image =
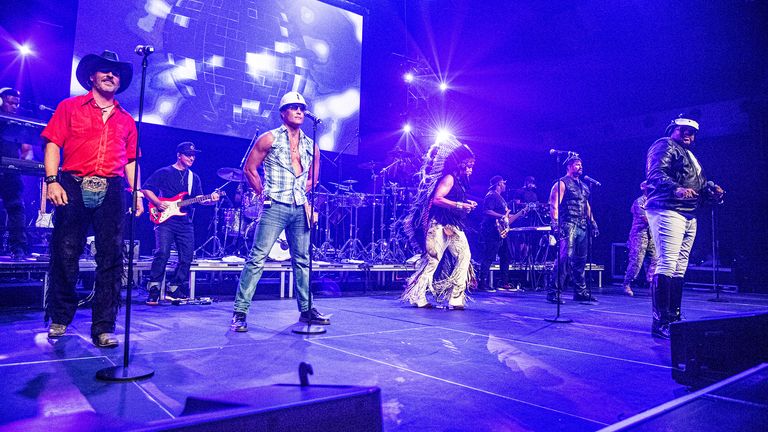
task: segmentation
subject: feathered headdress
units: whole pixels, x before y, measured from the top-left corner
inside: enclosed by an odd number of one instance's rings
[[[434,192],[439,181],[442,177],[457,170],[461,161],[474,156],[469,147],[458,141],[453,135],[434,143],[426,153],[420,172],[420,180],[416,197],[404,222],[404,231],[408,238],[411,246],[416,251],[421,252],[425,251],[425,237],[429,224],[429,213]]]

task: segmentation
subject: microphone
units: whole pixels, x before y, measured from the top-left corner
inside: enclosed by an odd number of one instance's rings
[[[318,124],[322,124],[323,123],[321,119],[316,116],[315,114],[308,110],[304,110],[304,115],[312,120],[316,123]]]
[[[600,187],[601,185],[602,184],[598,181],[586,175],[584,175],[583,178],[584,180],[589,182],[593,184],[595,186]]]
[[[578,153],[570,151],[559,150],[553,149],[549,149],[549,154],[553,156],[558,155],[563,155],[569,157],[573,156],[578,158],[579,154]]]
[[[137,45],[134,50],[134,52],[138,55],[143,56],[147,56],[154,52],[155,48],[151,45]]]
[[[54,109],[43,104],[38,105],[38,107],[39,111],[46,111],[55,112],[55,109]]]

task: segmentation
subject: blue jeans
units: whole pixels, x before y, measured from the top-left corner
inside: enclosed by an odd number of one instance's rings
[[[297,294],[298,308],[300,312],[308,311],[310,298],[309,285],[309,258],[310,234],[303,205],[284,204],[274,201],[272,206],[265,210],[259,222],[253,247],[250,252],[240,277],[239,286],[234,305],[234,311],[247,314],[258,283],[262,275],[266,259],[271,248],[277,240],[280,234],[284,229],[291,254],[292,265],[294,277],[294,287]]]

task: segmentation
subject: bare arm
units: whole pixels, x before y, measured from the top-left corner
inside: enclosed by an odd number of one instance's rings
[[[258,196],[263,193],[263,186],[261,178],[257,171],[258,168],[262,163],[271,148],[274,141],[274,137],[270,132],[266,132],[259,137],[248,156],[244,168],[244,173],[248,182]]]
[[[446,195],[450,192],[454,185],[454,177],[451,175],[445,175],[439,182],[437,186],[431,203],[439,207],[462,210],[470,213],[477,205],[474,201],[464,202],[453,201],[446,198]]]
[[[551,220],[553,221],[557,221],[559,216],[558,209],[559,211],[559,205],[562,200],[565,190],[565,186],[562,181],[558,181],[552,188],[550,194],[549,201]]]

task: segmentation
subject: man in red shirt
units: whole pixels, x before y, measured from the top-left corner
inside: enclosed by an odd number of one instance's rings
[[[98,347],[111,348],[119,345],[115,335],[115,321],[119,305],[123,262],[122,236],[126,203],[125,182],[132,186],[136,167],[137,130],[133,118],[113,97],[130,86],[133,71],[131,63],[119,61],[115,53],[106,50],[100,55],[90,54],[83,57],[76,70],[76,78],[89,93],[69,98],[61,102],[41,135],[46,141],[44,161],[46,173],[47,197],[56,207],[51,245],[50,281],[46,301],[46,320],[51,319],[48,338],[58,338],[65,334],[67,326],[72,322],[78,303],[75,287],[79,271],[79,258],[83,250],[89,225],[93,226],[96,244],[96,268],[95,291],[92,307],[92,341]],[[134,206],[136,217],[143,212],[143,204],[140,196]]]

